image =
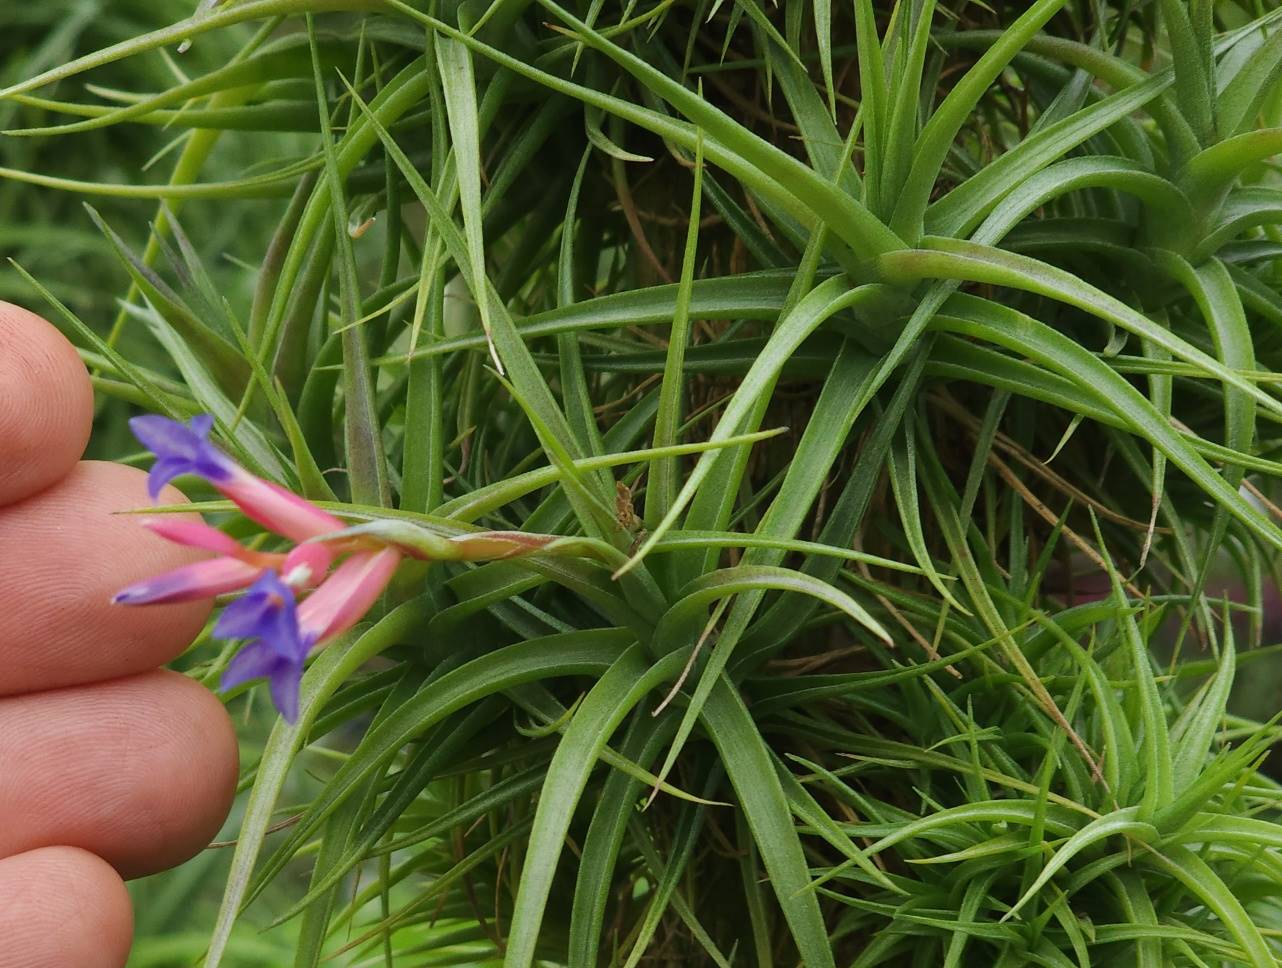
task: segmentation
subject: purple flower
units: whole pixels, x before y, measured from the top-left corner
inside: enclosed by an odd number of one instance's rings
[[[220,638],[265,638],[278,643],[284,651],[298,652],[298,629],[294,593],[274,571],[265,571],[241,597],[227,606],[214,626],[213,635]]]
[[[300,683],[307,656],[313,646],[327,642],[352,626],[371,608],[386,587],[402,557],[398,550],[385,548],[378,551],[356,553],[347,558],[301,605],[297,605],[292,588],[273,571],[264,572],[242,597],[229,604],[213,628],[214,637],[252,640],[229,664],[219,686],[224,691],[253,679],[268,678],[273,701],[286,720],[294,723],[298,715]]]
[[[216,484],[231,481],[237,469],[235,463],[208,440],[213,424],[213,417],[207,414],[194,416],[187,425],[159,415],[149,415],[132,418],[128,423],[135,436],[156,455],[157,459],[148,476],[148,489],[153,501],[168,482],[184,474],[196,474]]]
[[[284,718],[291,723],[297,720],[299,705],[299,688],[306,657],[314,639],[299,629],[294,592],[273,571],[263,573],[244,595],[226,608],[215,625],[213,635],[222,638],[247,638],[252,640],[229,664],[221,679],[220,688],[224,691],[254,679],[267,678],[273,702]]]
[[[208,440],[214,418],[202,413],[184,424],[155,414],[130,419],[130,427],[136,437],[156,455],[157,459],[149,474],[148,485],[153,501],[164,485],[177,476],[190,473],[205,478],[221,493],[235,503],[248,518],[297,542],[308,541],[342,529],[342,521],[303,498],[274,483],[257,477],[241,467]]]

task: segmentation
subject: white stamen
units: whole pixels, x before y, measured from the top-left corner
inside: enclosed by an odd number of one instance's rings
[[[298,564],[283,576],[284,583],[292,587],[302,587],[306,585],[312,577],[312,571],[311,567],[305,564]]]

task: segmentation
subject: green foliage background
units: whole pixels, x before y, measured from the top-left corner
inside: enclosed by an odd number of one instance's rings
[[[298,727],[275,722],[255,693],[228,697],[243,731],[244,793],[222,847],[138,888],[138,965],[344,964],[1275,965],[1282,950],[1282,825],[1265,755],[1274,741],[1279,397],[1282,22],[1272,2],[1043,0],[1033,3],[703,0],[649,4],[368,0],[236,0],[202,7],[165,3],[34,3],[14,12],[3,43],[0,244],[15,261],[0,294],[44,309],[80,346],[101,392],[94,454],[139,461],[122,423],[135,411],[216,415],[222,442],[248,466],[360,522],[426,539],[490,527],[570,536],[546,553],[511,561],[406,566],[374,620],[314,661]],[[212,685],[229,656],[201,638],[181,665]],[[253,529],[195,486],[210,515],[242,538]]]

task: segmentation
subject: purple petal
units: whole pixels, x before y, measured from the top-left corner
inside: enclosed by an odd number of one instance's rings
[[[157,415],[145,415],[129,419],[128,423],[135,437],[146,447],[156,453],[182,447],[189,446],[192,436],[200,437],[205,436],[196,432],[190,427],[172,419]]]
[[[220,680],[219,690],[227,691],[252,680],[271,677],[281,662],[280,658],[269,648],[260,642],[255,642],[241,650],[229,663]]]
[[[303,663],[280,657],[267,643],[258,640],[242,649],[229,663],[220,680],[220,690],[225,692],[251,681],[267,678],[273,703],[286,721],[292,723],[296,722],[299,710],[299,697]]]
[[[237,469],[236,464],[208,440],[214,421],[210,415],[198,415],[187,425],[159,415],[147,415],[133,418],[129,422],[130,428],[137,438],[157,456],[157,462],[149,477],[149,490],[154,498],[165,483],[182,474],[192,473],[216,483],[228,480]]]
[[[279,612],[267,612],[260,615],[244,610],[232,612],[230,606],[216,624],[212,634],[217,639],[262,639],[281,656],[292,657],[299,651],[294,643],[295,633],[288,621],[282,621]]]
[[[284,608],[284,601],[279,599],[275,602],[267,595],[258,592],[251,588],[246,594],[228,605],[215,624],[213,631],[214,637],[224,639],[247,639],[260,637],[275,630],[279,614]]]
[[[247,638],[260,639],[279,656],[296,662],[305,654],[300,642],[294,595],[291,589],[272,571],[264,571],[243,596],[228,606],[215,624],[213,635],[218,638]]]
[[[269,687],[273,702],[284,719],[292,724],[298,719],[300,686],[303,669],[302,664],[279,662],[269,679]]]
[[[187,462],[167,457],[158,460],[154,463],[148,474],[148,493],[153,502],[157,499],[162,489],[172,480],[188,472],[189,466]]]

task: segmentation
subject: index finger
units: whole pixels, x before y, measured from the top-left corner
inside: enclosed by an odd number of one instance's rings
[[[14,305],[0,301],[0,505],[15,503],[47,488],[68,474],[77,462],[89,438],[93,413],[92,389],[86,370],[73,346],[52,325],[36,314]]]

